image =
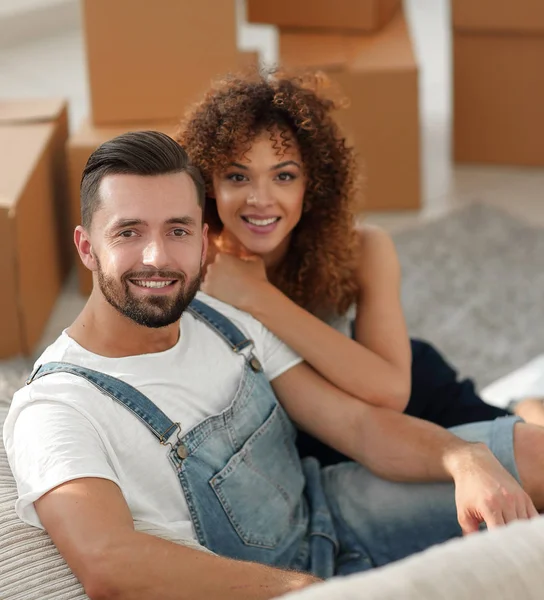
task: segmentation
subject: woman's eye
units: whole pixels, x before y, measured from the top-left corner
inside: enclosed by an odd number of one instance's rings
[[[277,177],[280,181],[290,181],[295,179],[297,177],[293,174],[288,172],[281,172],[283,173],[279,173]]]
[[[227,176],[227,179],[236,183],[240,183],[246,180],[245,176],[238,173],[234,173]]]

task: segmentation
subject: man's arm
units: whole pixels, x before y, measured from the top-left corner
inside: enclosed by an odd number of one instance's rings
[[[455,480],[456,488],[456,500],[460,524],[465,532],[475,531],[482,520],[492,527],[514,519],[537,515],[534,505],[512,476],[506,471],[485,445],[465,442],[445,429],[424,420],[413,418],[395,411],[366,404],[336,388],[306,364],[302,362],[273,380],[272,385],[281,403],[294,421],[304,430],[365,466],[377,475],[389,480],[415,482]]]
[[[135,531],[129,509],[118,486],[109,480],[94,478],[82,478],[60,485],[35,502],[35,508],[43,525],[92,600],[104,600],[114,598],[125,600],[214,600],[270,599],[300,589],[318,581],[313,575],[284,571],[256,564],[227,559],[186,547]]]

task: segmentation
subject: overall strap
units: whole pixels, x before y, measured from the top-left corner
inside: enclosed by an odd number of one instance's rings
[[[239,352],[249,346],[253,345],[253,341],[249,339],[225,316],[205,303],[194,298],[187,309],[194,317],[204,322],[216,332],[226,343],[230,345],[234,352]]]
[[[100,391],[122,405],[130,411],[149,428],[162,445],[166,443],[176,429],[180,430],[179,424],[173,422],[149,399],[134,387],[119,379],[100,372],[77,365],[65,362],[50,362],[43,365],[39,365],[32,373],[26,382],[27,386],[33,381],[49,374],[62,372],[72,374],[84,378],[92,384]]]

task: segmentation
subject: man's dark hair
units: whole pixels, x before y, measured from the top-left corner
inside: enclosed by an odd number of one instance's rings
[[[130,174],[148,176],[185,172],[190,176],[196,187],[198,203],[204,210],[205,196],[205,190],[203,180],[198,169],[191,164],[185,151],[180,145],[167,135],[156,131],[142,131],[125,133],[102,144],[90,156],[83,172],[80,190],[82,225],[89,230],[94,212],[100,207],[99,187],[102,180],[105,176],[115,174]]]

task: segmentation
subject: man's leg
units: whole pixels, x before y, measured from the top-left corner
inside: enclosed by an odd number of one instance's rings
[[[340,544],[340,550],[337,562],[337,574],[343,575],[384,565],[425,549],[433,545],[461,535],[454,498],[454,485],[447,483],[407,484],[387,481],[376,476],[363,467],[355,463],[345,463],[325,468],[323,472],[323,483],[333,516]],[[516,438],[520,463],[527,461],[526,455],[530,455],[530,444],[540,445],[540,456],[544,455],[544,431],[537,427],[528,429],[515,418],[503,418],[490,422],[476,423],[456,428],[452,432],[469,441],[481,441],[487,445],[507,470],[520,482],[520,476],[516,464],[514,448],[514,427],[519,428]],[[533,458],[531,464],[523,464],[522,475],[532,494],[540,494],[542,489],[532,471],[537,464]]]

